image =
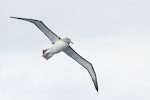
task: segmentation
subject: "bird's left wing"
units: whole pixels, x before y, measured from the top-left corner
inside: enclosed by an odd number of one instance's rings
[[[28,21],[32,23],[38,27],[50,40],[53,44],[54,44],[57,40],[62,39],[53,32],[41,21],[33,19],[25,18],[11,17],[9,18],[13,18],[23,20]]]
[[[69,46],[68,48],[64,50],[65,53],[76,61],[80,64],[85,68],[86,68],[90,75],[92,79],[96,89],[98,92],[98,86],[96,74],[92,65],[92,64],[82,57],[77,53]]]

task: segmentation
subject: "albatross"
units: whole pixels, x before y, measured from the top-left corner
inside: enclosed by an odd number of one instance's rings
[[[69,44],[72,43],[73,45],[73,43],[70,38],[65,38],[63,39],[61,38],[48,28],[42,21],[33,19],[25,18],[13,17],[9,17],[11,18],[18,19],[30,22],[32,23],[40,29],[48,38],[52,43],[54,45],[50,48],[46,49],[43,50],[43,54],[42,56],[47,60],[53,56],[53,55],[58,53],[62,51],[72,58],[86,69],[89,73],[91,77],[95,87],[98,92],[98,84],[96,74],[93,67],[91,63],[82,57],[76,52],[73,50]]]

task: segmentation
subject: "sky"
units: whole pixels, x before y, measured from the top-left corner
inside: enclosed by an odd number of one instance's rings
[[[74,100],[150,100],[150,47],[150,0],[10,0],[0,0],[0,10],[1,14],[0,18],[0,43],[1,47],[0,52],[0,100]],[[46,36],[37,28],[31,23],[19,20],[9,18],[9,16],[31,18],[41,20],[54,32],[59,36],[63,38],[66,37],[70,37],[74,43],[72,46],[78,53],[92,63],[96,72],[99,86],[99,92],[96,92],[89,74],[84,68],[62,52],[53,56],[52,58],[47,61],[42,58],[42,50],[53,46]]]

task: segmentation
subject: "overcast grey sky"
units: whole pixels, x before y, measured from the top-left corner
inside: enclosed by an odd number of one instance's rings
[[[0,0],[0,10],[1,14],[0,19],[0,43],[1,47],[0,52],[0,100],[150,100],[150,23],[150,0]],[[97,94],[89,74],[85,69],[73,60],[63,53],[57,54],[47,61],[42,58],[42,50],[51,46],[51,43],[45,35],[31,23],[14,19],[10,19],[9,16],[30,18],[42,20],[51,30],[61,37],[70,37],[75,45],[71,45],[76,51],[93,64],[98,78],[99,91]]]

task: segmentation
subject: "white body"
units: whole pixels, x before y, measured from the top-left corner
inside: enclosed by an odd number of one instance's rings
[[[51,48],[45,50],[45,52],[43,52],[43,57],[47,59],[47,60],[53,56],[53,55],[62,51],[68,47],[70,45],[68,44],[62,40],[58,40]]]

